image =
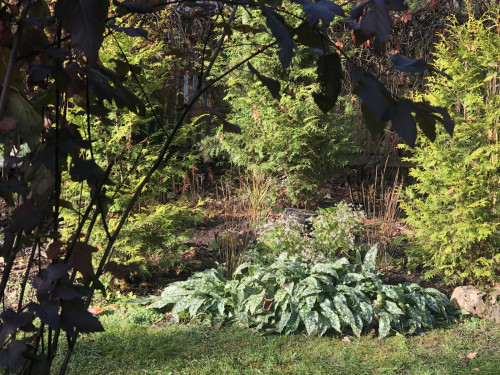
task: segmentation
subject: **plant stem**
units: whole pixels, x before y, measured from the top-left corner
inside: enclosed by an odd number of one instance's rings
[[[10,85],[14,68],[17,58],[17,54],[21,38],[25,20],[32,0],[25,0],[23,6],[23,10],[19,21],[18,26],[14,39],[12,48],[9,59],[8,65],[6,70],[5,77],[2,90],[0,96],[0,119],[4,116],[4,112],[6,107],[7,99],[7,95]]]

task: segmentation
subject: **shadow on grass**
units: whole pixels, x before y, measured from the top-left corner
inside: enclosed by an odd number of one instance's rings
[[[395,374],[500,374],[500,327],[486,322],[475,324],[466,323],[453,326],[446,330],[437,330],[420,337],[393,336],[380,341],[375,337],[351,338],[351,342],[343,342],[337,337],[310,338],[303,336],[261,336],[239,327],[213,329],[197,325],[180,327],[174,326],[159,328],[135,325],[107,326],[104,333],[86,336],[79,340],[68,373],[89,375],[98,374]],[[474,359],[467,360],[467,353],[477,353]]]

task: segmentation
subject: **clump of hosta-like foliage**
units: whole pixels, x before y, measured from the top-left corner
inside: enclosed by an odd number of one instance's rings
[[[318,215],[309,219],[310,223],[304,226],[295,222],[281,222],[272,225],[270,229],[264,228],[259,238],[259,247],[262,251],[277,254],[285,252],[311,260],[322,260],[343,255],[354,256],[359,247],[356,240],[364,231],[362,223],[364,216],[363,212],[355,209],[354,205],[342,202],[332,207],[318,210]]]
[[[235,320],[256,330],[284,334],[304,332],[321,336],[328,332],[357,335],[376,329],[381,339],[393,331],[411,333],[421,329],[428,329],[450,322],[457,313],[443,293],[431,288],[422,288],[415,284],[393,286],[383,284],[375,268],[376,246],[367,253],[363,263],[358,255],[355,265],[344,258],[312,264],[284,253],[277,257],[271,256],[261,257],[255,254],[252,261],[239,266],[231,280],[227,281],[219,270],[209,270],[196,274],[188,280],[170,284],[160,296],[151,298],[149,307],[170,311],[179,321],[206,320],[219,323],[229,320]]]

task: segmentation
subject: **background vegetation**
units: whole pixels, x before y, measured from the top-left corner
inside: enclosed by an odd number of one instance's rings
[[[167,314],[126,304],[123,289],[146,286],[148,280],[160,280],[164,294],[146,299],[152,308],[167,310],[180,321],[231,325],[234,321],[258,331],[297,333],[331,337],[377,333],[382,338],[394,333],[425,335],[424,331],[455,322],[457,314],[446,296],[436,290],[379,276],[375,243],[384,242],[385,272],[407,273],[406,264],[444,280],[448,287],[463,282],[493,286],[498,280],[498,115],[499,6],[485,2],[412,4],[411,10],[403,0],[371,1],[340,6],[330,1],[198,3],[121,2],[68,0],[0,2],[0,139],[3,149],[1,188],[3,226],[0,331],[0,366],[22,374],[66,373],[80,334],[101,332],[105,328],[96,315],[102,315],[112,335],[92,335],[88,340],[104,341],[134,324],[165,324]],[[305,225],[275,224],[284,207],[321,207]],[[215,268],[193,275],[185,262],[201,255],[210,257]],[[409,184],[403,199],[407,226],[398,221],[399,175]],[[461,355],[466,367],[478,351],[454,347],[445,357]],[[403,364],[395,369],[419,372],[412,355],[395,357]],[[338,201],[362,195],[365,213]],[[215,241],[201,245],[193,240],[208,228]],[[423,371],[457,370],[454,362],[446,367],[431,364]],[[408,164],[402,164],[397,144],[404,140]],[[383,364],[377,362],[365,371],[384,372]],[[431,56],[428,41],[440,38]],[[406,349],[407,338],[390,341]],[[287,341],[274,337],[271,347]],[[275,367],[274,356],[263,368]],[[399,38],[417,37],[418,44]],[[488,371],[498,364],[489,365],[479,362]],[[455,341],[454,331],[444,335]],[[117,371],[113,362],[107,372]]]

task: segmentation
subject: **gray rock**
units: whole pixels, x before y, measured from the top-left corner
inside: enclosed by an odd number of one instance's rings
[[[281,219],[282,221],[287,222],[294,222],[302,225],[306,225],[309,218],[314,217],[318,215],[316,212],[307,210],[292,208],[285,208],[285,209],[282,214]]]
[[[457,307],[459,307],[466,311],[479,317],[491,320],[497,323],[500,323],[500,290],[496,289],[489,293],[484,292],[473,286],[460,286],[455,289],[451,297],[451,302]]]

